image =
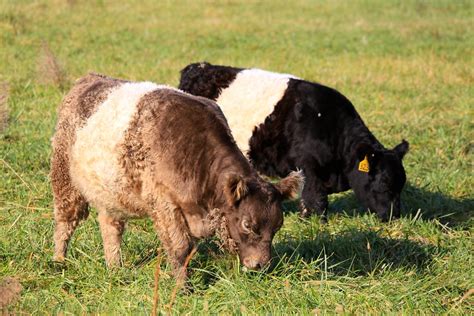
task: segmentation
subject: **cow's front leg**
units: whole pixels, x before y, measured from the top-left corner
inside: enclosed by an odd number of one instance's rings
[[[310,216],[315,213],[319,215],[324,223],[326,220],[326,214],[328,206],[328,196],[326,192],[318,183],[317,179],[313,178],[307,178],[302,194],[300,217],[306,218]]]
[[[123,234],[125,227],[126,221],[121,219],[117,219],[110,215],[104,210],[99,210],[98,219],[100,227],[103,243],[104,252],[106,263],[109,268],[121,266],[122,265],[120,248]]]
[[[185,264],[187,258],[190,254],[194,245],[193,239],[190,235],[188,228],[183,215],[181,209],[172,203],[162,202],[153,213],[152,216],[155,228],[173,266],[173,272],[177,280],[184,281],[187,276]]]

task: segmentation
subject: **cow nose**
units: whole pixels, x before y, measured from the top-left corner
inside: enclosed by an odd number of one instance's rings
[[[245,258],[243,261],[244,266],[250,269],[252,269],[256,270],[261,269],[262,265],[260,262],[252,258]]]

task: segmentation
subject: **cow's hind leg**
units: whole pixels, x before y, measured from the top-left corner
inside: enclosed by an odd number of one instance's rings
[[[121,219],[117,219],[111,216],[104,210],[100,210],[98,215],[98,219],[100,227],[103,244],[104,252],[106,263],[108,267],[114,267],[121,266],[121,254],[120,250],[122,238],[123,233],[125,229],[126,221]]]
[[[54,238],[55,247],[53,260],[63,262],[66,255],[68,244],[72,235],[80,222],[86,219],[89,213],[88,204],[84,197],[80,193],[73,185],[70,178],[68,158],[65,151],[54,150],[51,168],[51,181],[54,198],[54,217],[55,221]]]
[[[64,261],[70,239],[75,230],[81,221],[86,219],[88,215],[88,205],[84,198],[76,192],[70,192],[69,196],[55,199],[54,215],[55,219],[54,241],[55,247],[53,260],[61,262]]]

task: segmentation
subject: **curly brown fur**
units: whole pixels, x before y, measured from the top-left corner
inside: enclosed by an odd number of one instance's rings
[[[283,221],[281,201],[298,189],[292,185],[275,186],[262,180],[256,173],[236,146],[222,113],[213,101],[189,95],[174,89],[147,82],[128,82],[90,74],[79,81],[66,97],[60,109],[56,133],[54,137],[51,174],[55,208],[55,259],[64,258],[68,241],[79,222],[87,217],[89,203],[98,209],[106,261],[109,266],[120,265],[120,242],[128,218],[151,216],[161,241],[178,275],[187,257],[199,239],[218,234],[226,248],[237,251],[245,265],[256,269],[267,263],[270,257],[271,240]],[[260,235],[247,236],[251,229],[242,224],[244,220]],[[208,217],[215,209],[220,209],[221,215]],[[295,183],[291,175],[286,182]],[[230,177],[239,180],[230,183]]]
[[[209,228],[218,239],[218,243],[220,248],[228,251],[232,253],[237,253],[237,245],[230,235],[228,228],[227,220],[226,219],[219,209],[213,209],[208,213]]]
[[[82,126],[86,120],[95,110],[100,103],[107,97],[109,90],[118,84],[118,81],[111,81],[102,76],[94,74],[91,74],[78,80],[72,90],[68,93],[59,109],[59,117],[52,143],[53,151],[51,161],[51,167],[50,176],[54,199],[55,230],[54,234],[55,246],[55,252],[54,256],[55,260],[60,261],[64,260],[70,238],[79,223],[88,217],[88,203],[82,195],[72,183],[69,171],[70,167],[70,148],[75,141],[75,136],[76,130]]]

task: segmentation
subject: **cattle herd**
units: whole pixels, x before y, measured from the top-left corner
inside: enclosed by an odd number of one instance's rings
[[[349,100],[336,90],[286,74],[280,74],[257,69],[247,69],[213,65],[204,62],[187,65],[182,71],[179,89],[147,82],[134,82],[110,78],[99,74],[90,74],[78,80],[61,104],[55,134],[52,141],[51,180],[54,198],[55,242],[54,260],[63,261],[69,241],[78,224],[88,216],[89,204],[97,209],[107,266],[121,265],[120,246],[127,219],[150,217],[178,277],[186,277],[182,268],[198,239],[217,236],[228,250],[236,252],[245,267],[255,270],[267,266],[271,256],[272,239],[283,223],[282,201],[294,198],[301,193],[300,214],[304,218],[316,212],[325,221],[329,194],[352,189],[362,205],[377,214],[383,221],[400,216],[400,194],[406,180],[402,160],[410,145],[404,140],[392,149],[386,149],[371,133]],[[271,183],[267,177],[280,177],[279,182]]]

